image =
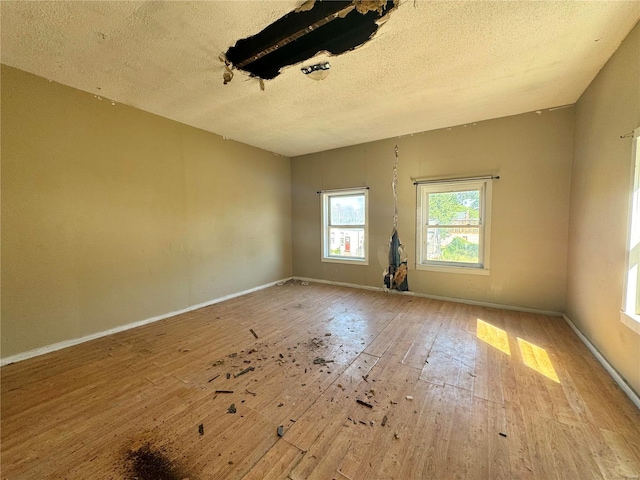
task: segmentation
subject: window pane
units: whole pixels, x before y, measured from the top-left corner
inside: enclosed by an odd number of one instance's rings
[[[363,228],[341,228],[329,227],[329,256],[334,256],[360,258],[365,258],[365,236]]]
[[[480,217],[480,190],[472,190],[470,191],[460,191],[454,192],[432,193],[428,193],[428,225],[448,225],[467,224],[478,225]]]
[[[361,194],[356,195],[334,196],[329,197],[330,221],[330,225],[364,225],[365,221],[365,197]]]
[[[492,185],[490,180],[468,178],[455,183],[450,181],[431,181],[419,186],[418,225],[418,239],[416,251],[417,260],[416,268],[426,270],[446,271],[450,266],[453,273],[488,274],[490,255],[488,249],[488,240],[490,236],[491,195]]]
[[[472,263],[476,264],[480,262],[479,251],[479,227],[466,227],[464,228],[427,228],[426,251],[426,260],[434,261]]]

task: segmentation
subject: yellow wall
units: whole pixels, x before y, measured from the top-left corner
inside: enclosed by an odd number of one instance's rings
[[[198,304],[291,276],[291,231],[290,160],[166,119],[84,93],[2,65],[2,252],[2,358],[62,341],[74,339]]]
[[[572,173],[567,306],[567,315],[638,393],[640,390],[640,336],[622,323],[620,319],[625,271],[625,254],[632,167],[632,139],[619,137],[640,126],[640,23],[634,29],[578,101],[576,107],[576,132]]]
[[[395,144],[399,147],[398,187],[399,195],[399,231],[401,240],[409,252],[409,288],[414,292],[447,297],[560,312],[565,310],[565,297],[570,175],[573,139],[574,108],[530,113],[418,134],[398,139],[385,140],[298,157],[292,159],[293,263],[295,276],[381,287],[383,282],[383,272],[387,265],[389,239],[392,227],[393,203],[391,186]],[[415,270],[416,192],[411,177],[468,177],[489,174],[500,175],[501,179],[493,184],[490,276],[432,272]],[[320,203],[317,190],[362,186],[369,186],[370,262],[368,266],[321,263]]]

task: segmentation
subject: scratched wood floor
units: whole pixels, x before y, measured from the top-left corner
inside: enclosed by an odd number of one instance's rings
[[[405,296],[323,285],[291,285],[277,286],[152,324],[1,368],[1,479],[144,479],[135,461],[135,454],[148,450],[164,457],[166,474],[146,475],[157,479],[509,479],[637,479],[640,475],[640,413],[561,319]],[[523,350],[542,366],[554,368],[558,382],[524,363]],[[497,333],[492,340],[478,338],[478,320],[485,322],[481,332]],[[313,364],[318,357],[331,362]],[[227,413],[233,403],[237,413]],[[283,438],[276,432],[283,425]]]

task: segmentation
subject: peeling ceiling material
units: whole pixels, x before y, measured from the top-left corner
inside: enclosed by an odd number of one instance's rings
[[[235,45],[227,50],[224,58],[235,67],[264,80],[270,80],[278,76],[284,67],[297,64],[314,57],[321,52],[337,55],[350,51],[370,40],[379,28],[378,21],[384,17],[396,6],[394,0],[377,0],[369,1],[355,0],[353,1],[322,1],[308,2],[274,22],[255,35],[237,41]]]
[[[273,152],[290,157],[387,138],[539,110],[574,103],[640,18],[640,1],[439,1],[401,0],[388,21],[368,42],[345,55],[320,54],[299,66],[331,62],[331,74],[322,81],[312,82],[295,67],[285,68],[263,93],[257,87],[260,81],[237,69],[231,85],[223,86],[222,78],[227,66],[216,58],[232,44],[265,28],[302,5],[301,0],[274,1],[136,1],[118,2],[62,1],[48,2],[0,1],[2,63],[116,102],[131,106]]]
[[[321,63],[307,66],[301,68],[302,73],[306,75],[309,78],[316,80],[320,80],[324,79],[328,75],[330,68],[330,62],[323,62]]]

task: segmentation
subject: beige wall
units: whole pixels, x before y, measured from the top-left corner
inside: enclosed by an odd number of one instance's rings
[[[3,65],[2,80],[2,357],[122,326],[291,276],[291,229],[290,160],[129,107],[118,105]]]
[[[576,108],[576,132],[572,173],[567,306],[567,314],[584,334],[630,384],[636,392],[640,392],[640,337],[620,321],[625,265],[625,254],[632,167],[632,138],[620,139],[620,135],[625,134],[640,126],[640,25],[637,25],[578,101]]]
[[[570,173],[573,140],[574,108],[567,108],[539,114],[530,113],[447,129],[432,131],[403,138],[380,141],[299,157],[292,159],[293,257],[294,275],[304,277],[380,287],[387,264],[388,244],[392,226],[393,204],[391,185],[395,145],[399,145],[399,234],[410,255],[409,287],[412,291],[433,295],[560,312],[565,310],[565,299]],[[501,179],[494,182],[491,242],[491,268],[489,276],[444,273],[415,270],[416,192],[411,177],[462,177],[488,174],[500,175]],[[325,263],[320,262],[320,208],[318,190],[360,186],[370,186],[370,266]]]

